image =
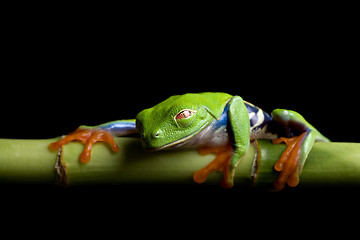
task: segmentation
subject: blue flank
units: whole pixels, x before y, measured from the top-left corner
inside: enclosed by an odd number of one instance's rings
[[[229,104],[227,104],[224,109],[222,114],[216,123],[215,122],[214,128],[217,129],[221,127],[227,126],[228,122],[228,118]]]
[[[267,113],[259,108],[253,105],[246,102],[245,101],[245,105],[247,109],[249,115],[250,123],[250,128],[251,128],[255,126],[257,127],[252,130],[258,130],[264,128],[268,123],[272,121],[272,117]],[[260,118],[264,118],[263,119],[261,123],[258,122],[262,119]]]
[[[250,128],[251,128],[255,126],[257,127],[252,130],[258,130],[264,128],[268,123],[272,121],[272,117],[267,113],[259,109],[258,107],[245,103],[249,116],[250,124]],[[218,120],[214,125],[214,128],[217,129],[225,126],[230,127],[232,126],[228,126],[228,118],[229,104],[227,104],[224,109],[223,113],[222,114]],[[262,116],[259,115],[261,114],[263,115],[263,121],[260,123],[257,122],[262,118]]]

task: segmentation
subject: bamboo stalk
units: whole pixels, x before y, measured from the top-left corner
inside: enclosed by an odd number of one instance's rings
[[[332,143],[316,142],[307,159],[301,175],[300,176],[300,182],[297,189],[304,188],[308,189],[315,188],[328,188],[351,187],[360,186],[360,143],[348,143],[330,142]],[[260,167],[255,182],[255,187],[263,187],[270,188],[273,182],[276,178],[278,174],[273,168],[275,162],[281,154],[284,146],[274,145],[268,141],[259,141],[261,152]]]
[[[106,144],[95,144],[90,162],[84,164],[79,162],[79,156],[83,148],[82,143],[74,142],[66,145],[61,153],[61,163],[57,173],[55,169],[59,153],[48,150],[48,144],[57,140],[59,138],[40,140],[22,140],[0,139],[0,183],[60,184],[69,186],[134,184],[176,184],[195,185],[192,176],[193,172],[203,167],[214,159],[214,155],[201,156],[195,150],[171,152],[144,152],[138,139],[130,138],[117,138],[116,141],[121,150],[114,154]],[[308,158],[300,178],[300,184],[298,188],[333,186],[360,186],[360,143],[316,143]],[[248,152],[237,167],[235,177],[235,186],[262,188],[270,189],[278,173],[273,169],[273,165],[285,148],[283,144],[275,145],[268,141],[262,140],[258,142],[259,152],[253,143]],[[204,185],[218,185],[222,178],[222,173],[214,172],[209,175],[208,179]],[[254,160],[257,155],[257,171],[254,170]],[[253,172],[257,173],[254,182],[252,178]]]
[[[48,151],[47,145],[55,139],[37,140],[29,140],[7,139],[0,139],[0,183],[14,183],[45,184],[51,184],[55,183],[56,175],[54,168],[57,153]]]

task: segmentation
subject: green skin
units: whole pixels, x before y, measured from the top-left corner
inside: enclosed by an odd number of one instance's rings
[[[145,149],[157,150],[164,149],[182,142],[187,141],[200,132],[212,121],[219,118],[223,112],[225,105],[229,103],[229,108],[228,115],[233,137],[232,141],[233,153],[230,163],[230,172],[228,182],[232,185],[235,169],[241,158],[246,152],[250,143],[250,133],[249,114],[241,97],[237,96],[232,96],[225,93],[202,93],[198,94],[188,94],[177,96],[173,96],[151,108],[144,110],[137,115],[136,120],[142,127],[140,132]],[[283,126],[290,126],[286,131],[290,131],[293,128],[303,127],[303,131],[309,132],[302,144],[298,170],[300,175],[306,159],[315,141],[330,141],[321,134],[299,114],[293,111],[280,109],[277,109],[272,112],[273,121]],[[173,117],[183,109],[190,109],[196,111],[196,115],[192,115],[189,119],[183,119],[180,121],[186,121],[186,124],[179,124]],[[267,133],[256,137],[257,139],[269,138]],[[271,138],[276,138],[277,134]]]
[[[219,118],[222,113],[225,106],[232,96],[224,93],[204,93],[200,94],[188,94],[177,96],[173,96],[151,108],[142,111],[136,116],[136,121],[141,127],[141,132],[140,130],[145,149],[161,149],[165,147],[179,143],[181,141],[186,141],[188,138],[197,134],[215,118]],[[195,111],[197,113],[188,118],[175,121],[174,116],[184,109],[190,109]],[[234,125],[241,124],[240,128],[245,129],[249,129],[249,121],[242,121],[240,119],[232,124]],[[247,111],[246,113],[243,117],[248,116]],[[247,135],[247,140],[250,138]]]
[[[117,131],[109,130],[112,125],[133,124],[135,125],[134,120],[124,120],[107,123],[93,127],[82,126],[81,129],[103,129],[108,131],[114,136],[124,136],[136,132],[140,134],[144,148],[150,150],[158,150],[178,148],[193,147],[198,148],[202,147],[226,145],[230,141],[233,151],[230,163],[230,173],[227,180],[232,186],[235,168],[248,149],[251,140],[264,138],[271,139],[278,137],[278,133],[273,131],[270,133],[266,127],[256,134],[251,129],[249,114],[244,101],[238,96],[234,96],[224,93],[207,93],[177,95],[173,96],[151,108],[141,111],[136,118],[136,130],[122,131]],[[299,114],[293,111],[280,109],[277,109],[272,112],[272,117],[271,121],[282,127],[287,132],[296,132],[299,136],[302,132],[306,132],[301,148],[301,156],[299,162],[298,172],[300,174],[306,158],[312,147],[315,141],[330,141],[322,135]],[[214,125],[223,115],[225,106],[228,106],[227,117],[227,121],[220,126],[228,132],[229,138],[228,142],[204,141],[204,139],[211,139],[214,133],[210,131],[207,135],[203,133],[211,128],[219,128],[219,125]],[[182,118],[178,117],[180,113],[185,110],[187,115]],[[206,135],[206,138],[201,138],[200,135]]]

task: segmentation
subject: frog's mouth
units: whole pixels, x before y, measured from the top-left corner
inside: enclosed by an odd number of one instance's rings
[[[180,148],[181,146],[188,145],[188,144],[185,143],[197,134],[195,133],[192,134],[176,141],[166,144],[162,146],[156,147],[145,147],[146,151],[153,151],[168,150],[172,150]],[[189,148],[191,146],[188,146],[188,147]],[[195,147],[194,145],[193,147]]]
[[[204,130],[209,123],[207,122],[197,131],[191,134],[173,142],[157,147],[152,147],[146,146],[144,145],[145,150],[150,152],[164,150],[168,150],[185,149],[190,149],[195,148],[202,142],[200,141],[196,141],[197,138],[194,136],[198,136],[199,133]]]

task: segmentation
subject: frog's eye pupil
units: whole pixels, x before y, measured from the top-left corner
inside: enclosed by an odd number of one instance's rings
[[[191,114],[191,112],[187,110],[183,110],[185,111],[181,111],[177,116],[176,119],[181,119],[188,118]]]
[[[185,110],[180,111],[175,117],[176,120],[184,119],[188,118],[194,113],[196,112],[194,111],[193,111],[185,109]]]

